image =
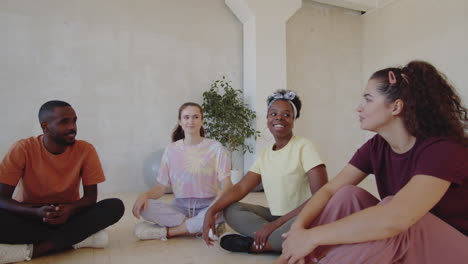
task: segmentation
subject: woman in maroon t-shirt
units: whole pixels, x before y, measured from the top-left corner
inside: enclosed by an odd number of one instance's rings
[[[468,125],[468,114],[455,90],[435,67],[426,62],[413,61],[402,68],[389,68],[378,71],[371,76],[363,95],[364,100],[357,108],[362,129],[377,132],[375,136],[362,146],[340,173],[314,195],[300,214],[288,233],[284,234],[283,253],[277,263],[302,263],[306,262],[335,263],[468,263],[468,139],[465,129]],[[381,201],[356,185],[370,174],[375,174]]]

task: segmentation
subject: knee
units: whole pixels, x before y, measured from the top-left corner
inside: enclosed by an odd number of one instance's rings
[[[349,197],[350,196],[359,196],[364,193],[368,193],[365,190],[357,186],[353,185],[348,185],[339,189],[335,194],[335,196],[337,195]]]
[[[381,204],[385,204],[389,202],[393,199],[394,196],[392,195],[393,196],[388,196],[383,199],[382,200],[380,203]]]
[[[361,188],[354,185],[348,185],[341,188],[335,193],[330,201],[331,202],[335,202],[339,203],[355,201],[356,200],[360,200],[364,197],[370,196],[372,195],[365,190]]]
[[[279,227],[279,228],[272,232],[268,238],[268,243],[269,241],[271,248],[272,246],[273,251],[277,252],[281,252],[282,250],[282,244],[284,240],[284,239],[282,236],[283,234],[288,232],[290,229],[290,225],[286,224],[283,224],[285,225]]]
[[[242,205],[239,203],[234,203],[230,205],[223,210],[223,214],[226,221],[231,218],[232,215],[236,212],[240,210],[242,210]]]
[[[125,209],[124,203],[120,199],[116,198],[108,198],[110,199],[106,199],[99,202],[99,206],[106,212],[106,216],[110,218],[113,222],[112,224],[115,223],[120,220],[123,215],[124,215]]]

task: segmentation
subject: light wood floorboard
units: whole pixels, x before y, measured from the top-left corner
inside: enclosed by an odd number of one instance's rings
[[[120,221],[107,229],[109,234],[110,242],[107,248],[103,249],[92,249],[84,248],[76,250],[71,250],[57,254],[52,255],[39,258],[23,263],[34,264],[84,264],[136,264],[159,263],[201,264],[220,263],[225,264],[256,263],[260,264],[267,263],[273,263],[277,256],[274,254],[265,254],[259,255],[243,253],[234,253],[228,252],[220,248],[218,244],[211,248],[207,247],[201,238],[191,237],[183,237],[170,239],[166,241],[153,240],[149,241],[139,241],[133,235],[133,227],[139,220],[135,219],[131,213],[131,208],[138,193],[119,193],[115,194],[104,194],[99,198],[118,197],[124,201],[126,208],[126,212]],[[251,193],[242,201],[257,204],[266,205],[266,200],[263,192]],[[375,180],[367,180],[360,185],[375,195],[376,195]],[[173,199],[173,195],[165,195],[162,199],[168,202]]]

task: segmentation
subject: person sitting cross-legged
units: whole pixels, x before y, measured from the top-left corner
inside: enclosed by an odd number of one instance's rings
[[[139,195],[134,204],[132,212],[136,218],[145,220],[138,223],[134,229],[134,234],[138,239],[145,240],[151,239],[164,240],[179,236],[196,236],[201,234],[205,214],[211,205],[220,195],[231,187],[229,155],[220,142],[204,137],[205,133],[203,126],[203,113],[201,105],[191,102],[187,102],[181,105],[178,112],[178,123],[172,134],[172,143],[166,147],[161,161],[161,165],[157,176],[158,184],[146,192]],[[170,204],[165,203],[158,200],[164,195],[166,187],[172,187],[175,198]],[[220,231],[224,228],[224,218],[219,214],[216,218],[216,226]]]
[[[240,234],[225,234],[220,237],[220,245],[223,249],[234,252],[262,253],[267,252],[281,252],[283,239],[281,235],[288,230],[305,204],[328,180],[326,168],[317,150],[311,141],[303,137],[294,135],[293,128],[299,117],[302,103],[299,97],[295,92],[288,90],[278,90],[267,98],[267,125],[274,139],[274,143],[262,151],[251,168],[239,182],[221,196],[206,213],[204,223],[204,238],[207,245],[213,245],[213,240],[208,236],[209,232],[216,233],[215,224],[216,216],[222,211],[227,224]],[[260,183],[263,184],[265,195],[268,202],[268,207],[240,202],[246,196]]]
[[[361,129],[378,133],[356,151],[347,165],[307,203],[284,237],[282,254],[277,264],[314,263],[391,264],[395,263],[408,264],[420,263],[429,264],[450,263],[457,264],[468,263],[468,137],[466,130],[468,123],[468,109],[463,106],[460,98],[443,74],[427,61],[413,61],[402,67],[386,68],[375,72],[370,78],[363,92],[363,100],[357,108]],[[374,175],[381,201],[357,185],[370,174]]]
[[[88,142],[75,139],[77,131],[77,117],[74,110],[68,103],[54,100],[44,103],[39,111],[39,120],[44,134],[20,140],[13,145],[4,157],[0,164],[0,263],[18,262],[54,252],[72,248],[88,247],[101,248],[108,244],[108,236],[104,229],[118,221],[124,213],[124,206],[121,200],[114,198],[97,202],[97,184],[106,180],[95,148]],[[83,195],[80,199],[80,181],[83,186]]]

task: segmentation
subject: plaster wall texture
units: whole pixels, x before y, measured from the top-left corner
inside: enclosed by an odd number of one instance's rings
[[[242,89],[242,26],[222,0],[185,1],[181,0],[117,0],[44,1],[22,0],[18,1],[0,1],[0,111],[2,115],[0,142],[0,157],[4,155],[13,142],[19,139],[42,133],[37,118],[37,112],[43,102],[53,99],[60,99],[69,102],[76,110],[78,117],[78,137],[94,144],[100,156],[107,179],[100,187],[101,192],[128,191],[140,191],[155,183],[155,174],[163,148],[170,142],[170,134],[177,122],[177,109],[185,101],[202,102],[202,93],[209,88],[210,83],[224,75],[233,81],[233,85]]]
[[[381,8],[377,9],[362,16],[363,52],[362,66],[363,80],[367,80],[374,71],[385,67],[398,65],[402,66],[412,60],[417,59],[429,61],[447,76],[462,97],[464,102],[468,105],[468,77],[467,72],[468,48],[468,2],[463,0],[440,1],[434,0],[397,0]]]
[[[468,2],[461,0],[442,1],[430,0],[395,0],[363,15],[358,12],[308,1],[283,25],[276,25],[281,32],[269,31],[268,23],[249,20],[243,26],[223,0],[182,1],[118,0],[44,1],[0,1],[0,111],[2,115],[0,142],[0,157],[5,154],[14,141],[41,133],[37,118],[37,112],[41,104],[50,99],[62,99],[72,104],[78,115],[78,137],[94,144],[98,151],[108,180],[99,187],[102,192],[145,190],[153,184],[158,162],[163,149],[170,141],[170,134],[176,123],[178,106],[187,100],[201,103],[201,95],[213,80],[225,75],[232,80],[235,87],[243,89],[243,77],[247,76],[247,82],[255,83],[253,89],[245,91],[246,101],[259,112],[257,124],[263,135],[258,146],[266,146],[274,140],[265,125],[265,99],[268,94],[284,85],[298,92],[304,103],[301,118],[297,120],[295,133],[315,141],[326,163],[331,177],[335,175],[372,133],[361,132],[355,108],[361,99],[361,92],[370,74],[379,68],[404,64],[413,59],[423,59],[431,62],[448,76],[466,103],[468,99],[466,64],[468,57]],[[254,46],[247,53],[254,57],[249,65],[243,64],[243,49],[248,45]],[[242,32],[246,29],[252,40],[260,29],[262,39],[246,43]],[[286,56],[279,54],[277,59],[267,59],[279,49],[285,49]],[[265,68],[269,61],[286,64]],[[273,43],[270,38],[283,39],[285,43]],[[267,16],[268,4],[259,14]]]
[[[297,91],[301,98],[303,105],[300,118],[296,121],[295,128],[296,134],[311,139],[317,147],[327,167],[329,177],[335,176],[349,160],[353,153],[362,143],[365,134],[359,128],[359,122],[355,109],[360,99],[360,92],[363,86],[361,62],[362,58],[362,32],[360,12],[311,2],[304,0],[302,8],[287,22],[287,58],[288,88]]]

